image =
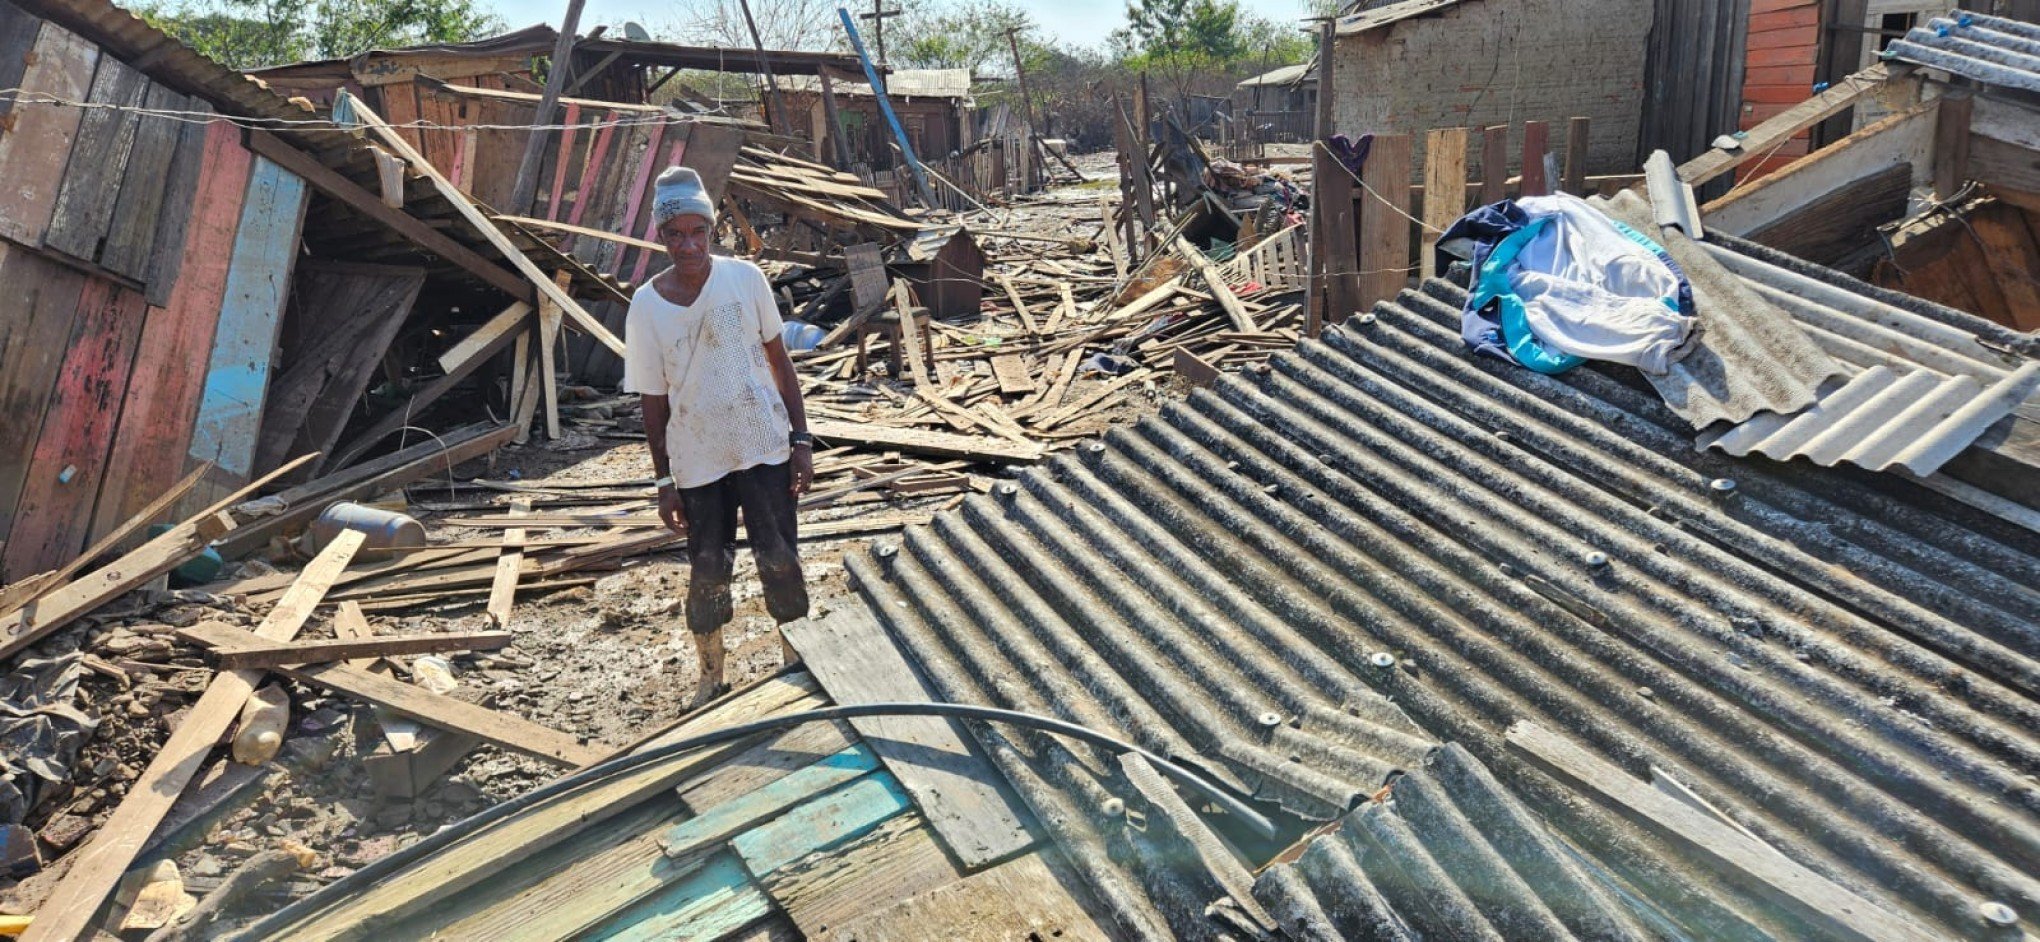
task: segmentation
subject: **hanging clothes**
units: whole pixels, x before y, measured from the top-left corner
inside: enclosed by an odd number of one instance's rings
[[[1452,224],[1436,246],[1440,271],[1456,258],[1471,261],[1474,273],[1469,298],[1462,312],[1462,338],[1477,351],[1512,360],[1538,372],[1558,373],[1591,359],[1623,363],[1651,373],[1664,373],[1681,354],[1696,326],[1690,284],[1662,248],[1648,237],[1609,218],[1576,196],[1558,194],[1484,205]]]

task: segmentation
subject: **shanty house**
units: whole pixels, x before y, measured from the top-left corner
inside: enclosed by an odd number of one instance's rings
[[[1257,140],[1306,141],[1313,134],[1317,100],[1317,81],[1313,62],[1283,67],[1243,80],[1237,84],[1233,98],[1235,115],[1247,133]]]
[[[887,170],[896,164],[894,136],[879,108],[870,86],[860,75],[854,80],[841,70],[827,76],[784,76],[780,81],[785,103],[796,124],[809,132],[817,160],[836,161],[835,139],[840,136],[847,146],[850,162]],[[928,160],[939,160],[970,145],[976,105],[971,94],[972,77],[968,69],[896,70],[885,77],[885,87],[892,106],[918,156]],[[828,114],[830,95],[843,131],[839,136],[830,125]]]

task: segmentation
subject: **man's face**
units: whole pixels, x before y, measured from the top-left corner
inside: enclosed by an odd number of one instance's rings
[[[661,242],[678,271],[688,274],[698,274],[710,264],[710,248],[713,236],[712,225],[704,218],[698,215],[684,214],[668,220],[658,228]]]

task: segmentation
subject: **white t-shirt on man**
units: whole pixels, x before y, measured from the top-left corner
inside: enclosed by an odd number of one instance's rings
[[[767,278],[756,265],[741,259],[717,257],[695,303],[682,307],[666,299],[649,280],[634,293],[625,324],[625,392],[666,396],[671,407],[666,436],[671,473],[678,488],[702,487],[738,470],[789,460],[789,415],[770,371],[763,344],[781,336],[782,324]]]

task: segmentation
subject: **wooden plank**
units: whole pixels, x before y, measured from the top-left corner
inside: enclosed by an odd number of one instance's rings
[[[308,523],[333,502],[370,497],[434,473],[449,472],[457,464],[485,454],[509,440],[515,430],[507,426],[489,427],[478,422],[363,464],[278,493],[289,510],[251,522],[220,542],[218,550],[229,558],[236,558],[267,543],[268,539]]]
[[[530,301],[536,298],[535,288],[530,282],[449,236],[406,213],[387,206],[380,197],[268,132],[253,131],[248,133],[248,145],[253,152],[295,173],[319,191],[382,223],[420,248],[453,264],[491,286],[521,300]]]
[[[107,533],[61,568],[46,574],[36,592],[0,603],[0,622],[5,622],[17,611],[48,590],[67,583],[83,567],[115,549],[123,542],[163,516],[201,479],[208,469],[206,465],[200,465],[143,509]]]
[[[1411,178],[1412,142],[1408,135],[1376,135],[1363,170],[1363,179],[1370,191],[1361,219],[1360,247],[1357,261],[1361,272],[1357,311],[1369,310],[1377,303],[1391,300],[1404,288],[1412,271],[1410,239],[1409,192],[1407,181]]]
[[[31,53],[42,28],[43,21],[12,3],[0,4],[0,88],[18,88],[32,59]],[[0,134],[6,133],[10,128],[6,118],[14,108],[13,95],[0,100]]]
[[[1186,380],[1194,387],[1204,388],[1213,385],[1220,376],[1218,369],[1184,348],[1178,348],[1173,355],[1172,371]]]
[[[515,640],[512,634],[502,631],[383,636],[366,639],[346,639],[297,641],[287,644],[265,644],[249,640],[244,633],[230,634],[216,630],[217,623],[202,623],[177,632],[180,638],[210,648],[214,662],[225,669],[258,668],[330,663],[337,661],[395,655],[492,650],[508,646]]]
[[[898,313],[898,333],[896,339],[902,348],[900,356],[904,359],[908,373],[917,387],[927,390],[935,389],[935,380],[930,376],[924,344],[932,343],[932,338],[922,338],[917,318],[921,316],[905,302],[905,281],[895,282],[896,309]],[[896,382],[901,377],[892,377]]]
[[[36,106],[16,109],[6,116],[10,125],[0,135],[0,205],[0,235],[28,246],[40,246],[49,227],[66,165],[79,129],[84,109]],[[85,101],[91,86],[100,54],[97,46],[51,22],[43,24],[30,54],[32,58],[21,79],[22,92],[69,101]]]
[[[1311,313],[1316,326],[1340,322],[1353,313],[1358,306],[1359,278],[1356,208],[1354,203],[1356,187],[1354,178],[1326,148],[1319,146],[1313,170],[1314,202],[1323,201],[1322,234],[1313,233],[1313,243],[1322,241],[1322,246],[1313,248],[1318,261],[1312,276],[1321,280],[1321,307]]]
[[[341,101],[346,103],[345,113],[358,123],[364,124],[396,152],[411,162],[414,170],[431,180],[435,188],[467,222],[495,247],[506,259],[536,287],[540,296],[549,298],[583,330],[620,357],[625,353],[622,341],[560,289],[510,241],[509,237],[411,145],[396,134],[360,100],[349,96],[342,96]],[[336,116],[344,110],[336,107]]]
[[[1428,279],[1436,275],[1434,248],[1442,232],[1465,211],[1466,162],[1470,131],[1466,128],[1434,129],[1428,133],[1425,146],[1426,158],[1424,181],[1425,192],[1423,217],[1424,231],[1419,251],[1421,277]]]
[[[258,669],[217,673],[205,690],[88,845],[74,855],[73,865],[36,913],[35,920],[21,938],[26,942],[81,938],[117,882],[219,740],[227,733],[263,675]],[[295,637],[320,601],[326,588],[363,544],[362,533],[344,530],[304,569],[297,584],[250,635],[262,639],[285,642]]]
[[[1547,177],[1545,160],[1549,150],[1549,123],[1544,121],[1526,121],[1524,125],[1522,167],[1520,178],[1520,195],[1525,197],[1549,195],[1551,191]]]
[[[962,876],[919,815],[911,812],[888,819],[865,836],[840,847],[779,868],[759,880],[773,900],[808,938],[833,938],[837,925],[890,904],[960,880]]]
[[[1583,116],[1576,116],[1568,119],[1566,135],[1566,156],[1562,176],[1562,189],[1566,192],[1583,197],[1589,195],[1586,185],[1590,142],[1591,118]]]
[[[163,190],[154,218],[155,230],[149,240],[148,258],[138,278],[145,284],[145,293],[152,307],[169,307],[185,265],[187,244],[197,236],[192,230],[216,215],[237,223],[241,191],[238,185],[227,202],[219,206],[199,201],[201,187],[208,176],[216,173],[208,164],[213,136],[232,137],[238,145],[239,133],[229,125],[194,120],[180,123],[176,144],[161,186]],[[184,108],[198,118],[212,114],[211,109],[203,99],[186,98]],[[247,172],[245,151],[241,151],[239,175],[244,185]],[[204,264],[206,260],[193,256],[193,266]]]
[[[145,283],[149,276],[155,238],[161,233],[160,218],[166,212],[182,219],[189,211],[190,187],[179,188],[178,168],[172,168],[181,139],[188,138],[202,143],[202,126],[151,115],[135,128],[134,142],[112,206],[112,212],[99,258],[102,267]],[[190,99],[162,85],[149,83],[142,106],[153,111],[189,111]],[[192,185],[196,183],[194,168],[184,171]],[[197,128],[196,133],[186,134],[186,128]]]
[[[785,730],[679,787],[678,794],[685,807],[695,815],[724,803],[739,800],[778,779],[840,753],[856,744],[858,734],[845,722],[803,724]],[[828,705],[827,701],[816,694],[783,704],[763,716],[813,709]],[[734,721],[729,715],[713,720],[713,726],[724,726]]]
[[[772,913],[772,903],[750,878],[739,860],[730,853],[717,855],[657,895],[617,916],[614,920],[582,937],[587,942],[664,942],[677,939],[725,939]]]
[[[1177,252],[1195,267],[1203,278],[1206,288],[1214,297],[1236,327],[1249,332],[1260,330],[1232,290],[1224,275],[1210,258],[1179,234],[1175,238],[1174,244]]]
[[[1103,942],[1114,937],[1091,918],[1060,877],[1051,870],[1040,853],[1034,853],[909,898],[891,906],[869,911],[832,927],[832,937],[871,942],[955,942],[959,927],[967,927],[970,939],[1054,939],[1058,942]]]
[[[1680,179],[1696,188],[1752,160],[1771,154],[1783,143],[1816,124],[1850,108],[1866,96],[1880,92],[1888,82],[1910,74],[1911,66],[1888,67],[1885,63],[1877,63],[1838,82],[1823,91],[1746,131],[1735,150],[1712,149],[1679,166],[1678,172]]]
[[[33,450],[69,344],[86,278],[73,270],[23,249],[0,242],[0,297],[8,300],[7,316],[0,320],[0,440],[12,446],[0,451],[0,540],[6,540],[16,519],[20,496],[28,479]],[[18,578],[26,573],[6,573],[3,578]]]
[[[1481,200],[1486,204],[1508,198],[1508,125],[1492,125],[1483,128],[1481,160]]]
[[[538,306],[536,367],[543,400],[548,440],[556,440],[561,437],[558,408],[557,365],[558,361],[556,353],[565,314],[561,306],[550,297],[541,295]],[[565,270],[556,274],[556,285],[563,293],[570,281],[570,276]]]
[[[1028,334],[1036,335],[1041,333],[1041,329],[1009,278],[1004,272],[995,273],[996,279],[1012,304]]]
[[[73,559],[88,542],[94,505],[110,453],[120,403],[133,368],[146,305],[140,294],[96,278],[86,280],[63,362],[33,452],[0,565],[8,573],[30,573],[51,569]]]
[[[44,245],[85,261],[96,261],[112,219],[114,205],[141,118],[135,110],[143,103],[149,83],[140,72],[111,56],[102,56],[87,101],[103,107],[85,109],[72,152],[83,157],[68,162]]]
[[[785,865],[813,853],[825,851],[867,834],[886,820],[909,810],[910,800],[896,779],[882,771],[859,779],[835,791],[796,806],[779,817],[736,835],[729,844],[755,878],[769,875]]]
[[[1974,103],[1973,95],[1965,90],[1952,90],[1937,100],[1935,133],[1932,156],[1935,193],[1944,201],[1952,199],[1968,177],[1969,149]]]
[[[331,450],[374,376],[378,373],[390,343],[405,323],[427,276],[424,268],[343,263],[312,259],[301,268],[293,281],[293,308],[281,346],[282,371],[272,380],[255,456],[255,468],[270,468],[294,455]]]
[[[582,744],[576,737],[510,714],[481,707],[345,664],[322,664],[279,668],[279,673],[297,680],[329,689],[437,727],[472,735],[511,750],[573,766],[589,765],[607,753],[601,748]],[[221,644],[231,640],[248,647],[251,635],[240,629],[217,622],[208,637]]]
[[[1824,937],[1862,942],[1927,942],[1938,937],[1910,919],[1857,895],[1789,859],[1773,848],[1624,772],[1621,768],[1561,735],[1529,722],[1517,722],[1508,729],[1505,739],[1514,752],[1571,787],[1590,794],[1626,818],[1741,878],[1737,882],[1783,906],[1822,931]]]
[[[500,628],[507,627],[514,604],[518,576],[524,560],[525,527],[512,527],[505,530],[503,538],[503,549],[497,563],[487,608],[487,612],[491,622]],[[513,516],[529,515],[532,503],[528,498],[513,501],[509,512]]]
[[[144,323],[136,369],[124,399],[105,480],[120,487],[118,494],[102,490],[96,515],[101,528],[136,512],[184,472],[226,283],[252,157],[239,143],[239,130],[222,122],[205,127],[189,214],[176,228],[160,234],[152,254],[157,264],[172,256],[182,260],[150,285],[168,289],[167,305],[150,311]]]
[[[659,837],[659,842],[668,858],[691,860],[710,855],[725,841],[819,795],[878,770],[878,760],[868,745],[859,744],[780,778],[742,798],[704,809],[698,816],[678,824]]]
[[[993,356],[990,360],[991,369],[1002,393],[1009,395],[1019,395],[1036,391],[1040,388],[1029,373],[1024,358],[1017,354]]]
[[[293,466],[287,465],[213,504],[128,554],[46,595],[0,623],[0,659],[4,659],[81,616],[196,556],[203,548],[232,527],[233,520],[222,511]]]
[[[931,431],[895,428],[866,423],[854,423],[815,418],[808,425],[816,439],[833,444],[859,444],[908,453],[945,457],[1025,463],[1038,461],[1045,455],[1040,445],[1029,447],[989,437],[967,436]]]
[[[256,470],[253,463],[273,355],[298,246],[307,194],[301,178],[258,156],[254,163],[228,269],[225,292],[188,453],[193,460],[214,462],[223,489],[247,480]]]
[[[850,721],[912,795],[925,818],[967,870],[1019,854],[1034,843],[1025,812],[1000,775],[974,747],[967,731],[957,721],[934,717],[872,717]],[[862,613],[844,609],[825,618],[804,620],[784,627],[785,636],[835,703],[846,705],[886,702],[931,702],[937,699],[878,623]]]

